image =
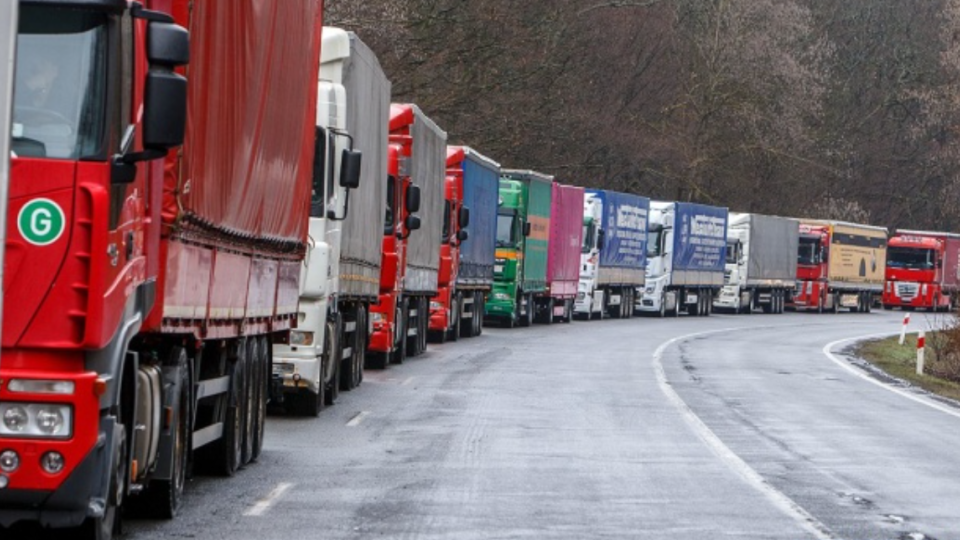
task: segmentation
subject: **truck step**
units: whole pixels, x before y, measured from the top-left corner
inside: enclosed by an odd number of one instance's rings
[[[201,381],[196,384],[196,399],[201,399],[226,393],[229,389],[230,383],[230,375]]]

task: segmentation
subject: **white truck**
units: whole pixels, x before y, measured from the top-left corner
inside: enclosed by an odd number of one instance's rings
[[[652,202],[650,207],[647,248],[646,282],[642,294],[635,305],[636,311],[651,313],[663,317],[669,314],[677,316],[684,310],[694,316],[707,316],[712,312],[713,298],[723,285],[728,211],[724,208],[691,203],[673,202]]]
[[[758,306],[766,313],[782,314],[796,285],[799,232],[799,221],[794,219],[745,213],[731,213],[728,226],[724,285],[713,304],[714,309],[737,313],[752,313]]]
[[[301,271],[301,292],[297,329],[290,332],[289,344],[274,345],[274,396],[293,415],[316,416],[325,405],[333,405],[340,390],[350,390],[361,383],[366,349],[371,330],[369,306],[378,299],[382,236],[386,207],[385,186],[391,86],[374,54],[355,34],[336,28],[324,27],[318,95],[316,150],[318,157],[314,167],[314,185],[309,229],[310,248]],[[362,151],[362,167],[358,157]]]
[[[584,200],[583,235],[578,291],[575,303],[575,315],[587,318],[631,318],[634,314],[637,292],[644,287],[648,235],[647,230],[650,201],[645,197],[605,190],[587,190]]]

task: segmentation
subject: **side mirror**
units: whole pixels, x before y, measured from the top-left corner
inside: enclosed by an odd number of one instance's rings
[[[406,189],[406,209],[408,213],[414,213],[420,210],[421,197],[420,187],[412,184]]]
[[[457,234],[457,237],[458,241],[462,242],[468,239],[469,237],[469,233],[467,229],[460,229]]]
[[[419,217],[415,215],[408,215],[405,221],[405,228],[408,232],[420,229],[421,227],[421,221]]]
[[[597,231],[597,249],[602,251],[605,246],[605,231],[601,229]]]
[[[187,111],[187,82],[185,78],[173,72],[173,68],[189,63],[190,55],[189,34],[186,29],[171,22],[152,20],[148,23],[147,40],[147,55],[151,68],[146,77],[145,86],[143,124],[143,145],[146,150],[165,151],[183,144]]]
[[[340,176],[339,182],[341,187],[349,189],[359,188],[362,157],[362,153],[359,151],[344,149],[342,153]]]
[[[460,207],[458,219],[460,229],[466,228],[469,224],[470,212],[469,208],[465,206]]]
[[[187,79],[171,71],[151,70],[146,77],[142,135],[144,148],[148,150],[166,151],[183,144],[187,112]]]
[[[189,33],[185,28],[169,22],[151,21],[148,26],[147,37],[147,58],[151,65],[157,65],[172,68],[188,64],[190,60],[190,48]]]
[[[530,235],[532,231],[532,226],[531,222],[527,221],[525,223],[524,221],[523,233],[525,237],[531,236]]]

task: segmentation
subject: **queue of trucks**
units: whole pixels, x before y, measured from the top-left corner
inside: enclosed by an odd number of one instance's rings
[[[0,529],[25,521],[68,531],[71,538],[111,539],[124,515],[175,516],[189,471],[232,475],[261,456],[268,405],[294,415],[313,416],[362,383],[365,369],[383,369],[425,352],[429,343],[477,337],[487,323],[510,327],[588,319],[743,313],[796,310],[869,312],[873,307],[938,310],[957,306],[960,289],[960,234],[894,230],[857,224],[732,213],[725,208],[573,186],[531,169],[507,169],[471,147],[449,144],[447,133],[415,104],[391,104],[391,83],[372,51],[354,33],[322,26],[323,0],[273,0],[195,3],[190,0],[20,0],[14,90],[9,134],[10,168],[3,251],[2,344],[0,371]],[[63,79],[46,102],[31,94],[25,79],[53,64]]]

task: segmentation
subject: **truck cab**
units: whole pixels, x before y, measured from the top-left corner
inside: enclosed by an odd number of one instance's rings
[[[578,293],[575,301],[574,310],[576,314],[588,317],[599,316],[603,313],[604,299],[604,290],[596,286],[600,259],[600,253],[604,244],[605,231],[601,228],[602,220],[602,204],[599,199],[589,194],[584,199],[583,225],[580,276],[578,286]]]
[[[908,310],[919,309],[940,310],[949,308],[955,301],[958,279],[956,267],[960,237],[943,233],[928,233],[899,231],[890,238],[888,245],[885,283],[882,295],[882,305],[886,309],[897,307]]]
[[[465,151],[448,147],[447,156],[447,171],[444,184],[445,193],[442,237],[440,247],[440,258],[438,274],[438,293],[430,302],[429,336],[432,341],[441,342],[460,339],[460,318],[463,301],[462,295],[455,290],[460,261],[460,244],[468,238],[469,234],[467,228],[469,217],[469,210],[464,204],[464,183],[462,164]]]
[[[821,311],[825,309],[835,309],[836,306],[832,295],[828,294],[828,275],[830,232],[830,227],[801,223],[799,231],[797,283],[792,302],[793,307],[800,309],[806,308]]]
[[[323,29],[314,149],[313,185],[310,208],[308,253],[301,267],[299,308],[297,329],[290,331],[289,344],[274,344],[274,376],[277,380],[278,401],[285,401],[286,408],[295,414],[316,415],[326,405],[332,405],[339,389],[340,361],[340,342],[343,322],[338,311],[339,271],[341,244],[341,224],[348,212],[349,191],[359,186],[361,152],[353,150],[351,137],[346,127],[347,97],[342,81],[344,63],[350,56],[350,41],[346,31],[329,27]]]
[[[726,251],[726,258],[724,278],[724,285],[714,303],[714,308],[738,312],[752,308],[749,303],[749,298],[745,302],[742,294],[746,285],[747,272],[746,265],[746,259],[744,255],[744,246],[746,231],[730,228],[728,232]]]
[[[528,311],[532,311],[532,306],[520,306],[524,313],[517,314],[518,302],[517,296],[520,280],[523,274],[523,254],[526,240],[530,233],[531,224],[527,221],[524,186],[521,181],[501,178],[499,185],[499,205],[497,219],[496,247],[493,290],[485,306],[486,315],[508,321],[508,325],[512,326],[515,320],[522,317]]]
[[[669,290],[673,261],[675,206],[671,203],[651,202],[648,233],[647,250],[646,282],[637,307],[639,311],[654,312],[662,316],[668,313],[678,316],[680,311],[679,299],[676,291]]]

